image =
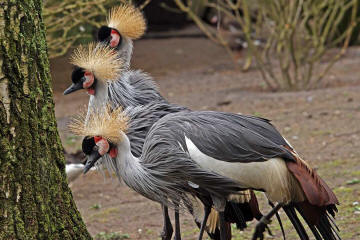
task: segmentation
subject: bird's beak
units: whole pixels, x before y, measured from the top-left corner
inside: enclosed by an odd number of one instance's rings
[[[68,88],[65,90],[63,94],[66,95],[78,90],[83,89],[82,82],[79,82],[75,84],[74,83]]]
[[[93,151],[89,156],[88,154],[88,158],[87,160],[84,168],[84,172],[83,173],[85,174],[92,168],[99,158],[101,158],[101,156],[98,151]]]

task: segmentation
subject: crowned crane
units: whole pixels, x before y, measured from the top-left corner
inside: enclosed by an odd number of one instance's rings
[[[74,134],[85,137],[82,146],[83,151],[88,157],[84,172],[85,173],[101,158],[103,163],[117,174],[128,186],[142,195],[150,199],[175,208],[182,206],[192,205],[192,197],[195,193],[194,188],[200,188],[204,189],[213,196],[220,197],[224,195],[236,194],[240,190],[234,182],[213,172],[207,172],[200,168],[198,164],[190,159],[188,153],[184,152],[178,145],[162,148],[158,148],[154,145],[144,146],[142,155],[138,158],[131,153],[130,141],[125,132],[127,132],[129,127],[129,115],[123,114],[121,108],[111,110],[108,106],[101,109],[91,111],[88,116],[80,115],[74,117],[68,127]]]
[[[98,32],[98,37],[100,44],[90,43],[86,50],[84,46],[81,46],[75,50],[71,62],[76,66],[72,73],[72,85],[64,91],[64,96],[81,89],[86,89],[90,97],[89,105],[103,104],[108,98],[112,105],[125,107],[145,104],[152,101],[160,101],[164,100],[153,83],[149,75],[139,70],[134,71],[129,69],[133,46],[132,41],[142,36],[146,29],[146,22],[140,10],[131,5],[124,4],[111,9],[107,22],[107,26],[102,26]],[[98,75],[96,79],[93,72],[97,72]]]
[[[149,131],[152,125],[164,116],[173,113],[190,111],[174,104],[170,104],[166,102],[152,102],[146,105],[141,105],[134,107],[129,107],[124,110],[124,113],[129,117],[127,133],[126,133],[131,143],[131,152],[142,152],[145,139],[144,133]],[[234,195],[230,201],[226,205],[226,217],[227,239],[231,239],[231,227],[230,223],[236,223],[238,229],[243,230],[246,226],[246,221],[252,221],[255,217],[258,221],[262,216],[258,206],[257,199],[253,191],[244,191],[240,194]],[[211,239],[220,239],[220,232],[218,224],[218,213],[211,207],[212,203],[211,199],[205,199],[202,197],[201,201],[197,198],[193,200],[189,210],[193,216],[198,227],[203,229],[207,227],[207,232]],[[202,223],[204,217],[209,213],[209,220],[206,226]],[[205,191],[201,191],[198,188],[199,194],[209,196]],[[175,233],[180,232],[180,227],[177,225]],[[180,235],[175,235],[175,239],[180,239]],[[199,239],[203,236],[200,234]]]
[[[119,6],[118,6],[111,9],[107,20],[107,25],[101,26],[98,32],[98,40],[107,44],[112,47],[116,49],[120,57],[124,60],[124,64],[128,67],[130,66],[130,62],[133,50],[133,40],[140,38],[145,33],[146,29],[146,22],[144,17],[141,11],[137,8],[131,5],[124,4]]]
[[[149,198],[169,205],[169,198],[173,201],[184,200],[185,204],[189,201],[186,194],[181,195],[181,191],[193,194],[192,189],[200,188],[206,190],[210,195],[215,208],[219,212],[221,240],[226,240],[225,215],[226,200],[240,190],[249,188],[264,191],[268,199],[272,202],[277,202],[273,209],[258,222],[252,239],[263,239],[263,233],[272,216],[282,207],[293,224],[301,239],[309,239],[306,231],[298,218],[295,209],[302,216],[317,240],[333,240],[340,239],[335,223],[330,215],[334,217],[338,201],[335,195],[321,178],[317,174],[287,143],[268,120],[260,118],[229,113],[206,111],[180,112],[166,115],[154,124],[146,137],[141,157],[136,159],[131,153],[130,142],[125,133],[129,124],[131,112],[123,115],[108,110],[92,116],[86,125],[84,120],[77,118],[70,126],[72,132],[85,137],[83,143],[83,151],[89,157],[85,167],[85,172],[89,169],[101,158],[110,165],[129,187]]]
[[[302,215],[317,240],[326,239],[340,239],[336,231],[336,225],[331,226],[332,219],[328,214],[334,216],[338,202],[336,197],[326,184],[306,162],[302,160],[291,145],[287,142],[270,122],[266,119],[229,113],[213,112],[189,112],[182,111],[177,113],[167,114],[153,125],[145,141],[151,141],[151,136],[167,141],[177,136],[178,142],[195,161],[205,168],[247,184],[248,188],[265,191],[271,202],[280,202],[272,213],[273,215],[281,206],[289,218],[301,239],[305,240],[309,238],[297,215],[296,210]],[[128,137],[144,126],[145,122],[169,106],[164,103],[152,103],[145,106],[139,106],[124,110],[129,117]],[[267,221],[271,216],[271,213],[267,218],[263,218],[257,228],[256,236],[261,235]],[[169,134],[153,135],[157,131]],[[249,174],[254,174],[253,179]],[[245,176],[237,176],[238,173]],[[248,179],[243,181],[243,177]]]
[[[308,239],[308,236],[296,214],[295,209],[300,213],[317,239],[340,239],[336,231],[336,227],[331,216],[335,216],[337,200],[336,196],[327,185],[317,174],[295,151],[272,125],[268,120],[254,117],[228,113],[214,112],[208,112],[200,112],[178,113],[167,115],[154,124],[148,135],[147,141],[158,138],[167,141],[175,139],[190,156],[192,160],[199,164],[203,168],[229,178],[238,183],[240,188],[250,188],[264,191],[270,201],[279,203],[257,224],[253,239],[262,238],[262,234],[271,217],[282,207],[291,220],[301,239]],[[224,200],[214,200],[215,206],[220,213],[224,210]],[[224,223],[222,213],[219,219]]]
[[[72,84],[64,91],[64,95],[66,95],[82,89],[86,90],[90,96],[89,107],[97,108],[106,102],[110,103],[114,106],[120,106],[124,107],[136,105],[142,105],[152,101],[164,101],[164,99],[160,94],[156,86],[149,75],[139,70],[134,71],[127,69],[124,65],[123,59],[118,57],[115,51],[108,46],[102,43],[91,43],[86,46],[81,45],[75,49],[69,61],[75,66],[71,76]]]
[[[133,132],[134,137],[129,136],[132,143],[132,153],[139,158],[142,149],[146,134],[152,125],[160,118],[170,113],[182,111],[191,111],[184,107],[174,105],[169,103],[162,97],[154,83],[149,76],[137,71],[132,71],[132,74],[128,74],[128,70],[124,67],[122,59],[118,57],[110,47],[100,43],[97,44],[91,43],[87,47],[81,46],[77,48],[71,58],[71,63],[75,65],[75,69],[72,74],[72,78],[73,84],[63,94],[67,94],[80,89],[86,89],[90,96],[88,111],[92,109],[99,109],[103,104],[107,103],[114,107],[120,106],[124,108],[131,106],[140,106],[148,103],[155,102],[161,103],[162,108],[152,108],[154,119],[148,116],[142,127]],[[242,198],[234,199],[230,202],[228,207],[229,211],[233,208],[237,215],[231,214],[227,215],[229,234],[228,239],[231,239],[231,233],[230,222],[236,222],[238,227],[242,229],[246,227],[246,221],[250,221],[254,218],[259,220],[262,216],[259,210],[256,198],[253,192],[249,192],[247,198]],[[166,207],[164,207],[164,222],[163,239],[170,239],[172,234],[172,227],[168,216]],[[213,231],[207,233],[214,239],[219,239],[219,230],[215,227],[210,227]],[[177,240],[180,240],[180,233],[178,221],[178,213],[176,213],[176,223],[175,235]],[[194,213],[199,212],[194,209]],[[201,222],[196,221],[198,225]]]

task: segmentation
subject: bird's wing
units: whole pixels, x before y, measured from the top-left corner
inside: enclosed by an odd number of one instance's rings
[[[186,138],[190,139],[199,150],[206,155],[219,160],[230,162],[248,162],[265,161],[268,159],[278,157],[291,161],[295,160],[293,156],[285,146],[288,146],[285,140],[270,122],[265,119],[229,113],[206,111],[170,114],[162,119],[156,124],[159,131],[171,138],[176,138],[185,150],[189,151],[186,142]]]
[[[133,154],[138,158],[141,154],[142,150],[145,140],[146,136],[154,123],[155,123],[160,119],[168,114],[183,111],[190,111],[183,107],[168,103],[164,102],[156,101],[158,102],[152,102],[146,105],[141,105],[132,107],[128,107],[124,110],[126,115],[130,119],[127,132],[127,135],[131,143],[131,150]]]

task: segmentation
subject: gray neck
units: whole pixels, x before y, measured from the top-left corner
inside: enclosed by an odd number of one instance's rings
[[[108,100],[108,88],[107,83],[103,83],[102,81],[97,80],[97,83],[95,89],[95,95],[90,95],[89,103],[88,104],[88,109],[87,114],[85,120],[87,122],[89,118],[90,114],[90,112],[95,112],[99,110],[100,109],[104,109],[104,104],[106,104]]]
[[[129,38],[123,36],[121,44],[117,48],[118,56],[124,60],[124,64],[125,70],[123,70],[121,76],[114,82],[110,83],[109,88],[109,100],[113,107],[118,107],[120,106],[124,108],[132,106],[144,105],[154,101],[166,101],[160,94],[158,88],[149,75],[141,71],[136,71],[130,70],[130,63],[132,55],[133,49],[133,41]]]
[[[134,156],[131,152],[130,142],[127,136],[121,131],[122,137],[122,142],[118,144],[117,148],[118,152],[117,158],[115,163],[118,176],[122,178],[129,187],[142,194],[146,194],[146,191],[144,189],[149,188],[146,185],[147,181],[141,180],[148,178],[149,174],[146,168],[144,168],[139,159]]]
[[[91,95],[89,100],[88,113],[90,109],[93,110],[100,109],[108,100],[108,84],[101,81],[97,80],[95,91],[95,95]]]
[[[118,155],[116,159],[116,164],[119,177],[121,177],[128,186],[136,191],[141,190],[138,188],[141,188],[138,183],[136,179],[140,179],[144,178],[147,174],[146,170],[144,169],[139,160],[139,159],[133,156],[130,150],[130,146],[129,139],[126,137],[121,144],[118,145]]]
[[[129,68],[133,50],[133,44],[132,40],[126,37],[123,37],[122,40],[121,44],[117,47],[117,49],[119,57],[123,59],[124,61],[124,66],[125,68]]]
[[[133,156],[130,150],[130,144],[129,140],[125,134],[121,134],[123,135],[123,140],[118,146],[118,154],[115,162],[118,177],[121,177],[126,184],[132,189],[146,197],[156,201],[161,201],[159,197],[158,199],[156,193],[158,191],[156,185],[156,178],[149,173],[148,169],[144,167],[141,163],[139,159]],[[162,194],[159,191],[158,195]]]
[[[179,189],[176,184],[172,183],[169,181],[165,181],[161,178],[161,174],[156,171],[156,169],[150,169],[139,159],[133,156],[130,150],[130,142],[128,138],[125,134],[121,132],[123,136],[122,142],[118,144],[117,148],[118,152],[116,159],[110,159],[109,157],[105,158],[112,161],[111,166],[115,170],[118,177],[123,179],[124,182],[132,189],[145,197],[155,201],[163,203],[169,205],[168,196],[176,196],[177,199],[180,199],[179,194]]]

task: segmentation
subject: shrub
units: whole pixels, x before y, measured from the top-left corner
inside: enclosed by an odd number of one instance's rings
[[[300,0],[289,1],[285,0],[225,0],[221,1],[207,0],[205,4],[207,7],[216,9],[220,14],[239,24],[244,35],[248,47],[249,55],[245,69],[249,66],[250,60],[254,59],[257,66],[265,83],[270,90],[287,90],[308,89],[318,87],[322,82],[325,75],[331,68],[345,53],[350,41],[353,31],[357,24],[357,18],[358,0],[341,1],[337,0],[314,0],[310,1]],[[228,42],[224,39],[220,30],[209,26],[197,15],[191,10],[192,1],[174,0],[180,9],[188,14],[188,15],[210,39],[224,46],[230,52]],[[262,39],[263,43],[260,47],[255,44],[257,39]],[[348,23],[344,25],[344,15],[350,13],[347,19]],[[255,13],[256,22],[252,20],[251,12]],[[343,31],[339,34],[340,27]],[[326,63],[319,64],[325,60]]]

